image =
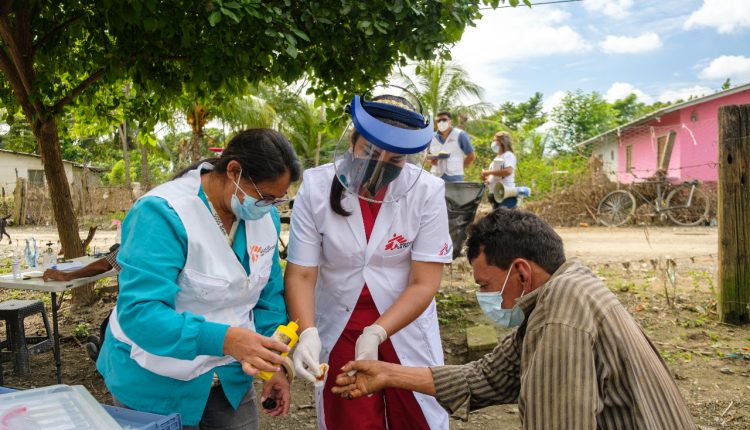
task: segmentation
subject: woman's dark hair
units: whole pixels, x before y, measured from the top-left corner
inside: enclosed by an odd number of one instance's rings
[[[181,177],[191,170],[196,169],[202,162],[210,162],[214,167],[214,171],[221,173],[226,173],[228,164],[233,160],[238,162],[242,169],[241,177],[250,179],[257,184],[262,182],[275,180],[282,176],[285,172],[289,172],[291,182],[298,181],[301,174],[301,167],[291,143],[280,133],[272,129],[257,128],[239,132],[229,142],[219,157],[204,159],[193,164],[177,174],[173,179]]]
[[[507,270],[513,260],[517,258],[522,258],[534,262],[551,275],[565,262],[565,257],[562,240],[558,234],[545,222],[535,214],[521,210],[514,210],[500,207],[469,227],[467,242],[467,258],[471,262],[483,252],[488,264]]]
[[[345,188],[338,178],[334,175],[329,196],[329,200],[332,210],[337,214],[346,217],[352,214],[343,208],[341,202]],[[402,105],[412,111],[416,111],[415,106],[406,99],[402,97],[390,95],[381,95],[373,98],[372,101],[374,101],[391,104]],[[397,127],[410,129],[414,128],[393,120],[382,118],[377,118],[381,121]],[[353,128],[350,139],[352,147],[356,143],[360,136],[359,132]],[[374,113],[373,116],[378,117]]]

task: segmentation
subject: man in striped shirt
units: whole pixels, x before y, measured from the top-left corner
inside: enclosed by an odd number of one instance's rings
[[[523,429],[696,429],[695,424],[660,354],[619,301],[588,268],[575,261],[565,261],[562,240],[549,225],[531,213],[500,208],[470,227],[466,252],[481,290],[477,295],[481,307],[496,323],[509,327],[517,326],[493,351],[477,361],[458,366],[440,366],[429,368],[412,368],[374,361],[349,362],[338,377],[335,392],[349,398],[356,398],[386,388],[404,388],[434,396],[445,409],[466,420],[470,411],[491,405],[518,403]]]

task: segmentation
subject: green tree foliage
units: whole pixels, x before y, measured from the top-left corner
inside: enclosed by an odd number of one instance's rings
[[[508,129],[517,130],[520,126],[524,126],[530,129],[536,129],[547,121],[546,114],[542,111],[543,107],[543,94],[539,92],[535,92],[527,101],[518,103],[508,102],[501,105],[496,115],[499,119]]]
[[[105,177],[107,183],[114,185],[121,185],[125,184],[125,168],[123,160],[118,160],[112,167],[110,171]],[[136,182],[137,178],[136,170],[130,168],[130,182]]]
[[[405,64],[408,57],[422,61],[437,54],[447,54],[447,47],[460,39],[465,27],[480,17],[479,7],[485,3],[496,7],[499,1],[409,2],[388,0],[370,1],[311,2],[240,0],[150,0],[82,2],[64,2],[37,0],[23,1],[17,0],[0,3],[0,98],[11,113],[22,111],[39,143],[50,191],[50,199],[66,257],[78,256],[82,252],[77,223],[62,163],[58,122],[67,107],[75,101],[85,104],[95,103],[94,92],[85,90],[98,83],[113,83],[123,79],[132,80],[134,90],[153,95],[152,103],[164,103],[189,88],[188,93],[200,94],[221,89],[237,90],[248,82],[274,77],[290,83],[306,74],[312,78],[311,92],[335,101],[341,95],[370,87],[372,83],[386,78],[394,64]]]
[[[552,131],[551,149],[560,153],[567,153],[575,150],[577,144],[606,131],[612,128],[617,124],[616,120],[617,114],[613,106],[609,103],[597,92],[586,93],[579,89],[573,92],[568,91],[562,99],[560,104],[553,109],[551,119],[556,123]]]
[[[33,153],[37,153],[37,142],[24,116],[22,115],[14,115],[6,117],[9,118],[7,131],[0,135],[0,148],[7,150],[18,152]]]
[[[461,121],[456,119],[462,117],[466,120],[479,118],[491,110],[492,105],[482,101],[483,89],[478,85],[471,81],[467,71],[457,63],[439,59],[416,63],[413,76],[401,69],[396,73],[396,79],[410,92],[417,97],[426,111],[434,117],[441,111],[446,110],[451,112],[454,118],[454,123],[458,125]],[[413,98],[408,92],[405,97]]]
[[[260,83],[249,87],[245,94],[230,100],[218,108],[217,117],[234,131],[252,127],[269,127],[278,130],[290,139],[299,157],[305,160],[312,160],[315,156],[319,135],[321,142],[321,147],[325,149],[334,145],[341,131],[337,121],[328,121],[325,105],[318,100],[312,100],[300,95],[300,85],[286,85],[280,82]]]

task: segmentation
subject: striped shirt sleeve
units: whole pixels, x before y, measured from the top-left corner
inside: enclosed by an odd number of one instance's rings
[[[121,267],[117,261],[117,257],[119,250],[119,246],[118,248],[104,256],[105,260],[109,263],[112,268],[118,272],[121,271]]]
[[[520,353],[516,329],[504,338],[500,344],[491,352],[479,360],[464,365],[444,366],[431,367],[436,393],[436,398],[440,405],[450,413],[466,421],[470,411],[488,406],[500,404],[515,403],[518,399],[520,387]]]

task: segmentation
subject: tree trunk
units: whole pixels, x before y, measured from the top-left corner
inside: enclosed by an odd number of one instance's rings
[[[319,166],[322,137],[322,132],[318,130],[316,144],[315,163],[315,167]],[[321,127],[323,122],[325,118],[325,112],[324,105],[321,105],[319,109],[319,121],[318,127]]]
[[[56,120],[53,116],[39,118],[33,122],[32,130],[39,144],[41,156],[50,195],[50,201],[65,259],[83,256],[82,244],[78,230],[78,222],[75,214],[69,185],[61,156],[58,132]],[[93,297],[93,286],[84,286],[72,290],[73,304],[79,304],[90,303]]]
[[[190,152],[191,154],[191,162],[195,163],[201,159],[201,151],[204,132],[204,127],[207,123],[209,117],[207,109],[200,103],[194,103],[191,109],[189,109],[186,115],[188,124],[191,126],[192,132]]]
[[[148,144],[144,142],[140,145],[141,147],[141,187],[144,192],[149,189],[150,179],[149,175],[148,154]]]
[[[203,137],[203,128],[202,127],[198,128],[194,128],[192,133],[191,144],[191,162],[195,163],[201,159],[201,149]]]
[[[26,222],[26,203],[27,197],[26,193],[27,189],[27,178],[17,177],[14,192],[14,218],[17,226],[24,226]]]
[[[81,197],[80,195],[81,203],[81,214],[83,218],[86,214],[88,205],[89,205],[89,195],[88,180],[89,168],[87,162],[83,167],[81,175]]]
[[[128,145],[127,126],[125,122],[123,122],[120,127],[119,133],[122,145],[123,155],[124,169],[125,173],[124,176],[125,184],[128,189],[132,189],[131,184],[130,167],[129,150]]]
[[[719,279],[719,316],[723,322],[740,325],[750,322],[750,235],[750,128],[750,104],[739,106],[724,106],[719,108],[719,183],[718,190],[719,263],[718,267]]]

